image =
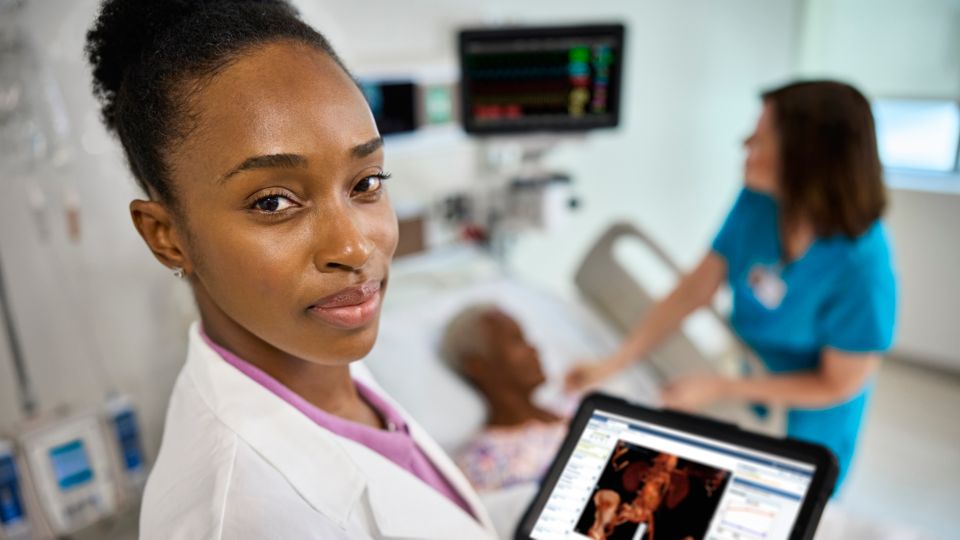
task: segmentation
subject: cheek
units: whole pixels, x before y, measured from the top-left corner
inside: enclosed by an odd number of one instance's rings
[[[757,157],[758,165],[766,171],[771,172],[775,169],[775,165],[776,161],[773,150],[768,147],[764,147]]]
[[[202,236],[203,266],[202,270],[206,286],[224,308],[234,311],[234,315],[251,312],[245,307],[256,306],[256,312],[272,312],[271,305],[282,298],[301,281],[296,277],[302,269],[301,255],[306,235],[301,231],[293,231],[238,225],[226,226],[227,220],[217,220],[221,223],[211,223]]]
[[[536,363],[532,361],[528,352],[525,347],[517,347],[512,354],[512,361],[513,369],[517,376],[524,379],[529,379],[536,378],[539,374]]]
[[[756,169],[764,168],[768,160],[767,157],[767,149],[757,143],[748,147],[747,164],[753,168]]]
[[[376,246],[379,252],[383,254],[388,260],[392,258],[396,250],[399,239],[399,230],[397,218],[389,201],[385,196],[383,201],[373,207],[366,217],[365,229],[367,235]]]
[[[745,166],[748,181],[752,182],[754,188],[769,190],[773,188],[776,183],[776,178],[778,174],[778,168],[777,157],[774,149],[764,145],[756,145],[749,148]]]

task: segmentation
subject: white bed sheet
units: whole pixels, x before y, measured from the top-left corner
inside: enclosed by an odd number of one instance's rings
[[[445,325],[458,311],[471,304],[482,302],[495,303],[519,321],[531,343],[537,346],[548,382],[537,392],[537,401],[556,408],[564,408],[560,384],[563,374],[572,361],[583,358],[596,358],[612,351],[618,342],[618,336],[585,306],[563,300],[557,296],[513,279],[497,277],[450,288],[439,287],[427,294],[410,297],[399,305],[387,303],[382,316],[378,341],[364,362],[379,383],[449,452],[453,452],[481,428],[485,417],[485,408],[481,398],[470,386],[446,368],[438,351]],[[639,367],[612,382],[604,389],[642,403],[655,403],[658,387],[652,370]]]

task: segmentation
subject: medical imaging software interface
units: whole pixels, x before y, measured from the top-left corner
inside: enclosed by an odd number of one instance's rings
[[[620,54],[620,40],[612,35],[568,35],[552,37],[534,37],[473,40],[465,43],[462,60],[466,95],[465,112],[470,124],[480,129],[513,128],[576,128],[616,124],[617,94],[619,90],[616,56]]]
[[[787,539],[790,534],[815,471],[813,465],[739,447],[596,410],[588,423],[534,527],[532,535],[535,539],[575,538],[642,540],[703,539],[718,540]]]

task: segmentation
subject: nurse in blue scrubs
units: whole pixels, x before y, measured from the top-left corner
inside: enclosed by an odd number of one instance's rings
[[[756,353],[768,368],[766,374],[733,379],[715,375],[691,375],[672,382],[662,393],[666,407],[695,410],[721,398],[787,406],[787,436],[823,444],[834,452],[840,464],[839,488],[849,470],[882,354],[890,348],[894,333],[896,306],[896,282],[888,234],[881,218],[886,202],[871,110],[865,97],[850,85],[829,81],[793,83],[763,94],[763,109],[753,134],[746,140],[745,184],[710,249],[695,269],[641,320],[614,355],[600,361],[578,363],[566,376],[567,390],[576,391],[594,386],[650,352],[694,310],[709,303],[724,281],[733,291],[732,327]]]

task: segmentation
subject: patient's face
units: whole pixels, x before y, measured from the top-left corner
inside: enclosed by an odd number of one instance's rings
[[[487,359],[491,368],[504,375],[508,379],[505,383],[517,386],[524,390],[532,390],[545,381],[537,349],[527,341],[519,324],[511,316],[499,311],[493,311],[484,319],[491,344],[491,358]]]

